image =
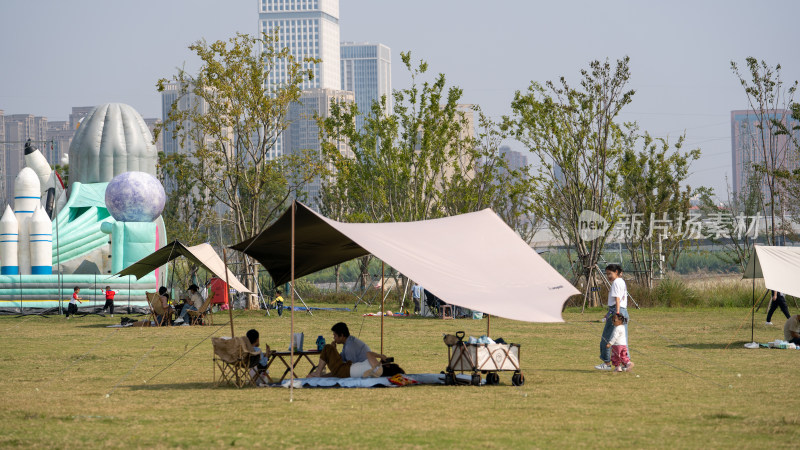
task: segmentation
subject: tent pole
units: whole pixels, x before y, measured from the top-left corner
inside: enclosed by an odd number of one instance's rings
[[[235,337],[234,330],[234,325],[232,313],[233,306],[229,298],[229,279],[228,274],[227,259],[226,248],[222,247],[225,270],[225,281],[226,285],[225,287],[224,298],[228,306],[230,326],[231,330],[231,338]],[[174,263],[173,265],[173,273],[174,271]]]
[[[294,368],[294,292],[295,270],[295,228],[296,202],[294,199],[291,206],[291,238],[290,253],[291,287],[290,292],[291,308],[290,317],[291,315],[290,332],[290,360],[292,363],[290,369],[290,402],[293,402],[293,391],[295,375]]]
[[[490,335],[490,317],[491,317],[488,313],[487,315],[487,332],[486,336],[489,337]]]
[[[754,324],[755,302],[755,298],[754,294],[755,290],[755,267],[756,265],[754,261],[753,267],[753,271],[752,294],[752,302],[753,304],[751,312],[751,342],[755,342],[754,337]],[[755,249],[754,252],[755,254]]]
[[[384,273],[384,262],[382,259],[381,264],[381,355],[384,351],[384,313],[385,309],[384,306],[385,304],[383,294],[384,296],[384,282],[385,278]]]

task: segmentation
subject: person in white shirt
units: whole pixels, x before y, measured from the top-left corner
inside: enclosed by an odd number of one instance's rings
[[[197,311],[202,307],[204,301],[198,292],[198,285],[193,284],[188,287],[188,291],[190,295],[189,300],[185,303],[177,320],[176,319],[176,323],[186,323],[188,313],[190,310]]]
[[[627,331],[624,326],[626,322],[625,317],[620,314],[614,314],[611,319],[614,327],[611,337],[606,347],[611,349],[611,363],[615,368],[615,372],[627,371],[633,368],[634,363],[630,361],[628,353],[627,340]]]
[[[611,284],[608,297],[608,309],[607,318],[611,318],[615,314],[620,314],[625,318],[624,325],[627,338],[629,316],[627,310],[627,290],[625,282],[621,277],[622,269],[619,264],[608,264],[605,270],[606,276]],[[608,345],[614,330],[614,326],[611,320],[606,320],[600,343],[600,357],[603,362],[595,367],[595,369],[602,370],[612,370],[611,359],[611,350]]]

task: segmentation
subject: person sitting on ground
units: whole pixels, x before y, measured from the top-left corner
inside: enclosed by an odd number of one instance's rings
[[[178,324],[185,323],[187,319],[188,312],[193,310],[194,311],[198,311],[202,306],[204,302],[203,297],[198,293],[199,289],[197,285],[191,284],[188,288],[190,296],[189,300],[185,303],[176,322]]]
[[[258,331],[254,329],[249,329],[246,334],[255,351],[260,355],[254,355],[251,359],[251,368],[250,373],[251,377],[260,376],[256,383],[261,384],[265,384],[267,382],[264,376],[267,372],[268,356],[270,350],[268,345],[266,348],[266,352],[264,352],[259,348],[260,344],[260,336]]]
[[[788,342],[793,343],[796,345],[800,345],[800,315],[796,315],[790,317],[786,322],[784,326],[784,339]]]
[[[319,362],[315,368],[308,377],[319,377],[324,375],[326,366],[330,373],[325,375],[339,378],[381,376],[383,368],[380,361],[389,359],[384,355],[372,352],[364,342],[350,335],[347,325],[340,321],[332,327],[333,337],[333,342],[325,345],[320,356]],[[341,355],[337,350],[336,344],[343,344]]]

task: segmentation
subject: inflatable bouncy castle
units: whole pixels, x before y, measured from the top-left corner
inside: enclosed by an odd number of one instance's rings
[[[5,205],[0,221],[0,309],[18,311],[33,308],[53,308],[66,304],[75,286],[81,287],[81,296],[93,304],[92,300],[103,304],[102,288],[109,284],[115,292],[117,304],[146,305],[145,291],[155,292],[165,274],[162,268],[138,280],[133,277],[109,277],[166,244],[166,233],[161,215],[166,199],[164,189],[156,177],[157,154],[150,131],[141,116],[131,106],[112,103],[97,106],[85,117],[76,131],[69,149],[69,178],[66,186],[57,172],[52,170],[42,153],[29,142],[25,146],[25,167],[15,176],[13,205]]]

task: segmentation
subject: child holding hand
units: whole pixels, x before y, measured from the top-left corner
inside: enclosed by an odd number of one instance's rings
[[[619,313],[615,313],[612,317],[614,327],[612,335],[607,344],[607,348],[611,348],[611,362],[614,367],[616,372],[627,371],[633,368],[634,363],[630,361],[628,351],[626,331],[624,326],[626,321],[625,317]]]

